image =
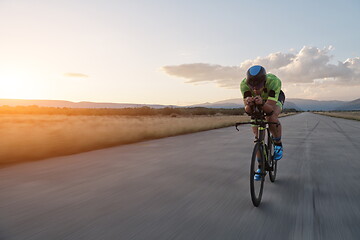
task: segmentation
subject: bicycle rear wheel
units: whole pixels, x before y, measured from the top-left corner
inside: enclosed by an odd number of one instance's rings
[[[269,173],[269,177],[271,182],[274,182],[276,178],[277,170],[277,161],[274,160],[274,148],[273,141],[270,134],[270,132],[268,129],[266,139],[268,151],[267,153],[268,159],[268,164],[269,170],[268,168]]]
[[[265,177],[266,173],[265,169],[265,165],[263,145],[259,142],[255,144],[252,156],[250,170],[250,188],[251,198],[254,206],[258,207],[260,204],[262,196]],[[262,169],[261,170],[260,175],[260,180],[256,181],[254,177],[258,168]]]

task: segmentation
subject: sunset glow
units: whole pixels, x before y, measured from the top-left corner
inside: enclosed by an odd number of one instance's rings
[[[241,97],[238,85],[245,75],[246,68],[252,64],[260,63],[271,72],[275,73],[281,79],[288,98],[298,98],[322,100],[353,100],[359,97],[360,87],[360,44],[360,32],[353,31],[360,20],[360,4],[353,0],[346,4],[324,1],[314,3],[309,0],[295,3],[232,1],[218,2],[198,1],[193,3],[178,1],[173,2],[157,1],[151,3],[147,1],[126,2],[109,1],[106,5],[101,1],[35,1],[14,0],[0,2],[0,80],[1,84],[0,98],[43,99],[56,100],[183,105],[224,100]],[[253,18],[253,9],[257,9],[257,17]]]
[[[23,72],[19,69],[12,68],[14,69],[10,69],[0,70],[1,88],[0,93],[2,98],[25,99],[29,99],[37,96],[34,93],[34,89],[30,86],[35,83],[35,79],[27,73]]]

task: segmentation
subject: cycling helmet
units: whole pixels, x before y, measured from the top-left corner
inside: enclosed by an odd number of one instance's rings
[[[246,83],[252,88],[256,87],[257,89],[261,88],[265,85],[266,79],[266,73],[265,69],[261,66],[260,65],[256,65],[251,67],[250,67],[247,72],[247,74]]]

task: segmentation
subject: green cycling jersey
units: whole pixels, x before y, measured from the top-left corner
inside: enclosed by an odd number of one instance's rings
[[[269,73],[270,74],[266,74],[266,82],[263,90],[260,96],[264,101],[268,100],[272,100],[277,102],[276,106],[277,105],[282,108],[282,104],[278,101],[280,92],[281,92],[281,80],[273,74]],[[248,85],[246,82],[246,78],[244,78],[241,83],[240,85],[240,89],[242,93],[244,99],[247,97],[254,97],[256,96],[254,92]]]

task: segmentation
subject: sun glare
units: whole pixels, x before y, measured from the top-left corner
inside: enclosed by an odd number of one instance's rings
[[[1,84],[0,91],[0,98],[23,99],[30,98],[35,95],[33,93],[31,85],[35,83],[31,77],[31,76],[21,72],[9,71],[1,71],[0,69],[0,80]]]

